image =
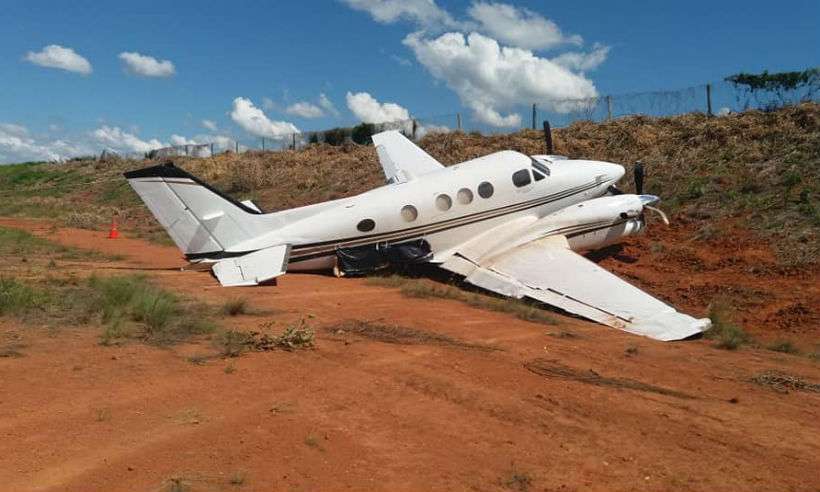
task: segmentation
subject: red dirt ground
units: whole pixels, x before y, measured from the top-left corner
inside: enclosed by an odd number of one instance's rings
[[[380,490],[820,490],[820,393],[801,391],[780,392],[750,382],[753,376],[772,369],[820,383],[820,366],[810,359],[751,348],[731,352],[715,349],[707,339],[664,344],[558,314],[558,326],[530,323],[453,301],[403,298],[397,290],[368,285],[365,280],[291,274],[282,277],[278,286],[223,290],[208,273],[178,270],[184,264],[177,250],[130,239],[107,241],[102,232],[58,229],[37,221],[2,219],[0,225],[23,228],[67,244],[125,256],[123,261],[87,265],[57,261],[59,270],[81,274],[144,271],[170,290],[216,305],[241,294],[258,313],[220,320],[226,326],[250,330],[271,319],[280,327],[303,317],[318,330],[316,348],[308,351],[251,353],[235,359],[211,359],[201,366],[187,361],[188,356],[210,351],[208,340],[165,349],[133,343],[108,348],[98,345],[99,327],[44,329],[0,317],[0,342],[11,338],[23,345],[24,357],[0,359],[0,489],[61,491]],[[679,267],[677,261],[645,252],[656,236],[633,240],[602,263],[681,306],[702,309],[710,285],[729,285],[742,275],[730,265],[714,267],[725,255],[698,247],[693,254],[701,263],[693,274],[670,281],[663,269]],[[323,329],[348,318],[393,323],[499,349],[490,351],[457,346],[388,344]],[[750,288],[771,293],[778,306],[798,298],[791,288],[779,288],[791,278],[802,289],[811,289],[811,278],[768,273]],[[802,322],[790,327],[804,345],[817,341],[817,326]],[[766,254],[738,244],[735,256],[766,259]],[[770,313],[749,313],[750,319],[765,319]]]

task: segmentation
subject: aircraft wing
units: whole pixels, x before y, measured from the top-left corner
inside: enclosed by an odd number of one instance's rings
[[[564,236],[552,236],[526,243],[486,258],[469,257],[468,247],[465,254],[457,253],[440,266],[444,268],[464,275],[467,282],[503,295],[518,298],[528,297],[557,307],[574,314],[632,333],[664,341],[679,340],[704,331],[711,325],[708,319],[698,320],[677,311],[670,306],[628,283],[571,250]]]
[[[391,130],[372,135],[372,139],[388,183],[399,183],[408,181],[418,176],[444,168],[439,162],[396,130]]]

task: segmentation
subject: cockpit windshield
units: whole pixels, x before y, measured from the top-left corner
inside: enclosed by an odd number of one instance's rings
[[[531,160],[533,168],[539,171],[546,176],[550,176],[550,171],[548,167],[534,158],[531,159]]]

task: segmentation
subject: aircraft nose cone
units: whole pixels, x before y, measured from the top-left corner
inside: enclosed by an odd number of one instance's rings
[[[596,171],[599,175],[603,175],[606,176],[606,181],[610,182],[614,182],[619,180],[625,175],[625,170],[623,166],[617,164],[605,162],[597,162]]]

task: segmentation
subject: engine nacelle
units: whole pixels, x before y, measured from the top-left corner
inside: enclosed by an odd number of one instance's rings
[[[570,247],[575,251],[594,249],[603,247],[617,242],[623,238],[640,232],[645,227],[642,215],[646,200],[637,195],[624,194],[613,196],[606,196],[590,200],[568,207],[543,218],[538,222],[550,224],[550,228],[546,230],[542,229],[548,235],[561,234],[567,237]]]

